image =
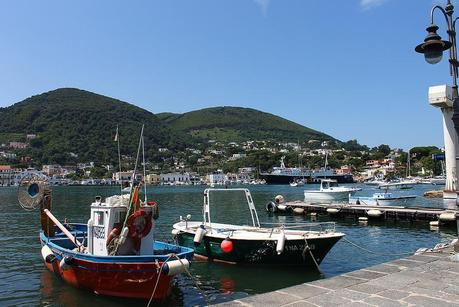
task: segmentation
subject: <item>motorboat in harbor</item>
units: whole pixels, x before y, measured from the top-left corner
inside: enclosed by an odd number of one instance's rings
[[[392,193],[385,192],[383,193],[374,193],[371,197],[359,196],[353,196],[349,197],[349,204],[354,205],[367,205],[372,206],[376,205],[381,206],[403,206],[408,204],[417,197],[413,195],[406,196],[402,195],[397,196]]]
[[[303,185],[305,184],[304,180],[300,179],[298,180],[296,180],[290,183],[290,186],[295,187],[305,186]]]
[[[416,181],[412,180],[399,180],[401,181],[396,181],[384,183],[379,184],[378,187],[380,189],[386,189],[384,190],[391,189],[410,189],[414,187],[417,183]]]
[[[436,176],[432,178],[430,178],[430,183],[433,185],[445,185],[446,183],[446,176]]]
[[[210,260],[234,263],[265,264],[311,266],[318,266],[335,243],[345,235],[334,230],[334,223],[324,223],[320,224],[304,223],[291,225],[287,224],[267,224],[263,228],[258,218],[257,212],[250,193],[249,189],[206,189],[204,192],[203,221],[190,221],[191,217],[181,218],[179,222],[174,224],[172,232],[177,244],[196,249],[194,254]],[[251,225],[238,225],[218,222],[211,218],[211,210],[220,209],[222,204],[214,204],[212,200],[222,193],[226,196],[230,193],[239,193],[245,200],[249,212],[248,219]],[[241,205],[241,201],[235,201],[233,205]],[[238,208],[234,210],[243,211]]]
[[[354,180],[352,174],[338,174],[332,169],[325,167],[320,168],[315,170],[307,168],[301,167],[286,167],[284,161],[285,157],[282,157],[280,163],[280,167],[273,167],[272,171],[268,173],[260,173],[260,178],[264,179],[267,184],[288,184],[295,181],[295,180],[304,179],[305,183],[316,183],[325,178],[329,178],[337,180],[340,183],[354,183]]]
[[[305,202],[316,201],[329,201],[344,200],[348,199],[349,195],[352,195],[357,192],[361,190],[361,188],[343,187],[339,186],[337,180],[331,179],[322,179],[320,185],[320,190],[304,190],[304,194]]]

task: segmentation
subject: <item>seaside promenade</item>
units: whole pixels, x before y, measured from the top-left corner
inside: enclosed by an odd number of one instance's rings
[[[318,280],[278,290],[220,304],[219,306],[341,306],[433,306],[437,307],[448,306],[459,306],[459,254],[450,246],[429,250],[419,254],[358,270],[330,278]]]

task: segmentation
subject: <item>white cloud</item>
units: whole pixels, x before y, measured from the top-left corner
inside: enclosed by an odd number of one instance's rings
[[[360,0],[360,5],[364,10],[368,10],[379,6],[388,1],[386,0]]]
[[[264,16],[268,15],[267,14],[268,9],[270,2],[270,0],[253,0],[260,8],[263,15]]]

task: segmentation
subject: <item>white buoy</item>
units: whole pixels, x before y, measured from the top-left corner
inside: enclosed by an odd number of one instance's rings
[[[317,215],[318,214],[314,212],[309,215],[312,217],[316,217]]]
[[[190,262],[186,259],[181,259],[179,260],[174,260],[164,263],[162,271],[169,276],[173,276],[186,272],[186,271],[190,266]]]
[[[337,214],[339,211],[339,209],[335,208],[327,208],[327,213],[332,214]]]
[[[179,234],[180,232],[181,231],[177,229],[173,229],[171,232],[173,236],[175,236]]]
[[[298,208],[294,208],[293,211],[295,214],[300,214],[300,215],[304,213],[304,208],[302,208],[296,207]]]
[[[120,237],[118,242],[119,245],[123,245],[126,240],[127,236],[129,232],[129,231],[128,227],[124,227],[122,231],[121,232]]]
[[[283,196],[282,195],[278,195],[275,197],[275,201],[277,204],[281,204],[285,202],[283,201],[285,201]]]
[[[440,224],[440,222],[438,221],[430,221],[429,224],[431,226],[438,227]]]
[[[367,222],[368,220],[368,218],[366,217],[360,217],[358,218],[359,222]]]
[[[206,233],[207,232],[204,226],[205,225],[200,225],[197,229],[194,238],[194,244],[195,246],[199,245],[202,241],[202,240]]]
[[[67,270],[71,269],[71,263],[73,259],[69,257],[63,257],[60,262],[59,265],[61,270],[63,271],[67,271]]]
[[[381,217],[380,216],[384,213],[379,210],[375,209],[371,209],[367,211],[367,215],[370,217],[375,218]]]
[[[278,255],[282,254],[283,250],[284,250],[285,242],[286,239],[284,231],[282,230],[279,235],[279,239],[278,237],[276,248],[276,251]]]
[[[41,252],[43,259],[46,263],[51,263],[55,261],[56,259],[56,257],[53,252],[49,247],[50,246],[44,245],[41,250]]]
[[[279,211],[286,211],[287,207],[286,205],[278,205],[277,208]]]
[[[451,222],[456,221],[456,214],[451,212],[446,212],[448,213],[443,213],[439,215],[439,220],[442,221],[447,222]]]

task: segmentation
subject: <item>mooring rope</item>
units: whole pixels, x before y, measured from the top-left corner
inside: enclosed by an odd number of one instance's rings
[[[377,255],[386,256],[400,256],[413,255],[414,253],[415,252],[397,253],[381,253],[370,250],[363,247],[343,237],[342,239],[353,246],[369,253]]]
[[[321,275],[324,275],[320,269],[319,265],[316,260],[311,250],[311,249],[308,244],[306,237],[305,238],[305,247],[303,251],[303,254],[305,254],[305,251],[308,250],[311,257],[314,263],[315,264],[318,271]]]
[[[196,287],[203,296],[205,300],[207,305],[210,305],[209,300],[207,296],[203,290],[199,287],[197,280],[193,277],[191,273],[186,266],[182,261],[176,254],[172,253],[170,253],[168,258],[164,261],[160,267],[160,268],[156,282],[152,293],[148,303],[146,307],[149,307],[152,301],[158,286],[161,275],[163,268],[167,261],[174,257],[178,260],[188,275],[195,284]]]
[[[155,284],[154,288],[148,303],[147,306],[148,307],[149,307],[152,301],[158,286],[161,275],[163,268],[167,261],[171,259],[173,254],[170,254],[168,258],[164,261],[160,267],[160,268]]]
[[[183,264],[182,259],[180,259],[177,255],[173,254],[174,257],[178,259],[181,264],[184,268],[189,277],[190,277],[195,284],[196,287],[203,296],[205,300],[207,305],[210,305],[210,302],[205,292],[200,288],[198,283],[196,279],[193,277],[191,273],[186,266],[186,265]]]

